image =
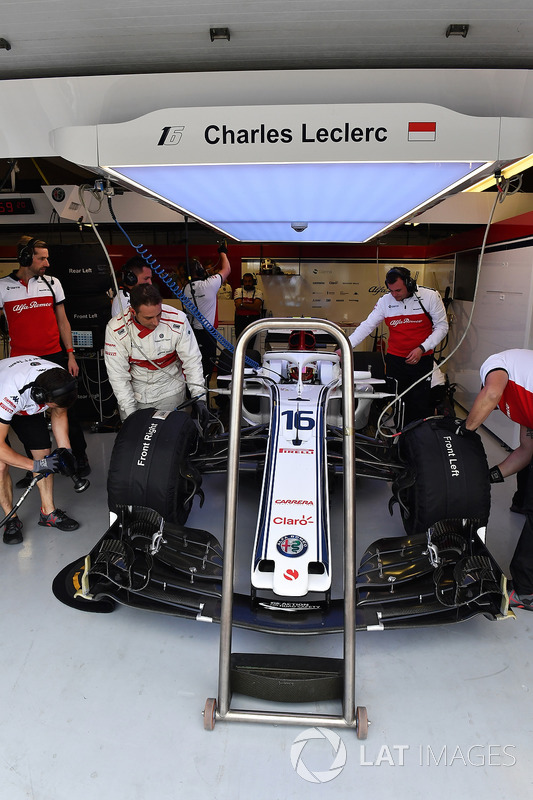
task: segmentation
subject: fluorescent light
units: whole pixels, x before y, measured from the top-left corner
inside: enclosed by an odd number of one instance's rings
[[[470,117],[430,104],[367,104],[268,105],[161,108],[128,122],[59,129],[52,136],[54,151],[68,160],[95,168],[98,172],[157,198],[164,204],[229,236],[243,241],[321,241],[362,242],[377,237],[443,199],[520,158],[530,150],[533,137],[533,120],[502,117]],[[304,231],[295,231],[291,226],[295,222],[308,223]],[[332,225],[330,234],[323,234],[326,225]]]
[[[235,164],[144,166],[117,166],[104,168],[112,175],[150,193],[184,213],[240,241],[275,241],[302,242],[302,234],[291,227],[294,220],[306,220],[305,241],[360,242],[368,240],[413,214],[430,200],[435,201],[439,196],[487,167],[486,162],[455,162],[430,163],[345,163]]]

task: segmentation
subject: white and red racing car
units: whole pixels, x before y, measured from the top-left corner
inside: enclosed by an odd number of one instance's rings
[[[264,353],[261,362],[244,370],[238,437],[238,474],[253,471],[262,481],[250,570],[250,592],[234,594],[233,624],[262,631],[303,634],[343,630],[343,597],[335,597],[333,571],[335,547],[343,547],[332,534],[330,520],[333,481],[344,469],[346,435],[354,438],[356,475],[391,482],[391,507],[397,501],[407,535],[378,540],[364,552],[357,575],[357,629],[383,629],[456,622],[481,613],[493,619],[509,614],[505,577],[484,543],[490,500],[488,466],[478,434],[457,436],[454,417],[434,418],[385,435],[368,436],[368,420],[394,398],[393,388],[382,378],[373,378],[369,371],[352,373],[355,405],[353,425],[348,432],[343,420],[343,384],[339,357],[331,350],[316,350],[299,328],[286,349]],[[201,621],[220,621],[224,548],[210,532],[185,526],[195,496],[203,503],[202,475],[227,471],[235,432],[223,429],[222,414],[214,415],[213,424],[202,436],[187,411],[161,412],[154,408],[136,412],[126,420],[116,438],[108,476],[108,506],[117,517],[90,553],[64,568],[53,583],[57,598],[84,611],[111,611],[117,602]],[[232,392],[235,379],[230,373],[217,389],[219,399]]]

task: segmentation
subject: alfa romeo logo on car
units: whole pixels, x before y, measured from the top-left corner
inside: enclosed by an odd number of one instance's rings
[[[308,548],[308,544],[306,540],[298,536],[284,536],[277,541],[277,550],[283,555],[290,557],[294,557],[301,556]]]

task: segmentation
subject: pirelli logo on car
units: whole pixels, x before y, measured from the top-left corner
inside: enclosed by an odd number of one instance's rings
[[[288,454],[305,454],[307,455],[314,454],[314,449],[307,449],[285,448],[279,448],[279,453]]]

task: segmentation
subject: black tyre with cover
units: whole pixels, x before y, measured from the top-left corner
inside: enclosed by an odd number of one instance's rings
[[[151,508],[163,516],[166,521],[183,524],[189,515],[194,495],[201,482],[199,474],[189,463],[189,457],[197,448],[199,435],[196,425],[187,413],[181,411],[163,412],[150,408],[137,411],[126,419],[117,436],[111,457],[107,484],[109,509],[115,512],[118,505],[139,505]]]
[[[490,508],[490,493],[489,470],[485,453],[479,434],[469,431],[460,436],[455,433],[458,423],[450,418],[425,421],[403,433],[399,438],[399,456],[407,466],[407,475],[393,486],[393,491],[400,502],[404,527],[407,533],[423,532],[436,522],[446,519],[466,518],[479,520],[480,525],[487,524]]]

